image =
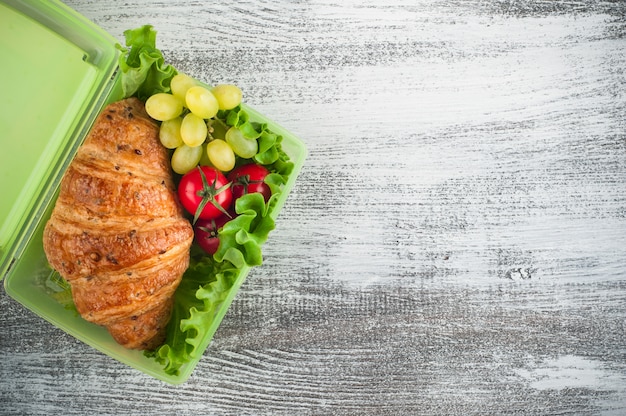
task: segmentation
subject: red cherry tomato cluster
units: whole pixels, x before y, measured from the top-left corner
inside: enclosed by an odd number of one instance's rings
[[[269,186],[263,181],[270,171],[260,164],[250,163],[234,169],[226,176],[214,167],[208,166],[199,166],[184,175],[178,186],[178,194],[181,204],[190,214],[194,215],[194,228],[196,241],[203,250],[210,254],[215,254],[219,245],[218,232],[220,228],[236,215],[234,208],[236,201],[244,195],[257,192],[263,195],[266,202],[270,199],[271,193]]]

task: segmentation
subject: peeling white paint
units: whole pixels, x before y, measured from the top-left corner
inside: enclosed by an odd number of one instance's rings
[[[551,389],[558,390],[569,388],[585,388],[609,391],[621,386],[621,392],[626,404],[626,373],[608,368],[602,362],[572,355],[564,355],[553,359],[547,359],[534,368],[529,369],[520,369],[516,372],[530,383],[530,387],[541,390]]]

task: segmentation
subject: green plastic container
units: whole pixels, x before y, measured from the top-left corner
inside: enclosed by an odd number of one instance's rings
[[[179,384],[188,379],[200,358],[183,366],[178,375],[167,375],[160,365],[139,351],[127,350],[116,343],[105,329],[84,320],[74,311],[66,309],[57,298],[63,287],[55,282],[53,271],[47,263],[42,244],[43,228],[51,213],[62,176],[99,113],[106,104],[122,98],[117,72],[119,52],[115,46],[118,41],[92,22],[56,0],[0,0],[0,89],[2,96],[0,103],[0,128],[3,150],[0,154],[0,179],[3,195],[0,205],[0,272],[7,294],[36,314],[80,340],[115,359],[165,382]],[[251,119],[265,123],[275,132],[283,136],[283,149],[296,165],[271,215],[276,218],[292,188],[306,156],[306,148],[299,139],[252,109],[246,107]],[[224,302],[217,311],[213,326],[202,336],[201,351],[205,350],[249,270],[243,269]]]

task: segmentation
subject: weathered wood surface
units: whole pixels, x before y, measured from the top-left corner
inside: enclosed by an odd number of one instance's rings
[[[208,82],[235,82],[243,88],[247,102],[303,139],[309,150],[308,160],[265,248],[265,264],[250,273],[205,355],[187,383],[176,387],[165,385],[100,354],[26,311],[0,292],[0,408],[2,414],[457,414],[626,414],[626,3],[619,1],[330,1],[268,2],[108,1],[66,0],[68,4],[122,40],[124,30],[150,22],[159,32],[159,45],[178,68]]]

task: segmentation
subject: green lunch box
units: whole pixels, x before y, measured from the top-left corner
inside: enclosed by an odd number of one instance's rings
[[[104,105],[122,98],[118,65],[120,51],[116,47],[118,41],[105,31],[65,5],[55,0],[0,0],[0,55],[2,59],[0,82],[2,97],[0,104],[0,129],[4,149],[0,155],[0,173],[3,195],[0,205],[0,273],[7,294],[31,311],[78,339],[121,362],[158,379],[173,384],[183,383],[190,376],[201,357],[186,363],[176,375],[167,374],[161,365],[140,351],[128,350],[117,344],[105,329],[81,318],[75,310],[66,308],[57,298],[64,289],[47,262],[42,245],[43,228],[52,211],[62,176]],[[271,214],[274,219],[278,216],[304,162],[307,151],[302,141],[249,107],[244,107],[252,120],[267,124],[270,129],[283,137],[282,147],[295,166]],[[207,332],[201,335],[201,352],[206,349],[233,299],[250,270],[244,266],[217,312],[213,323]]]

